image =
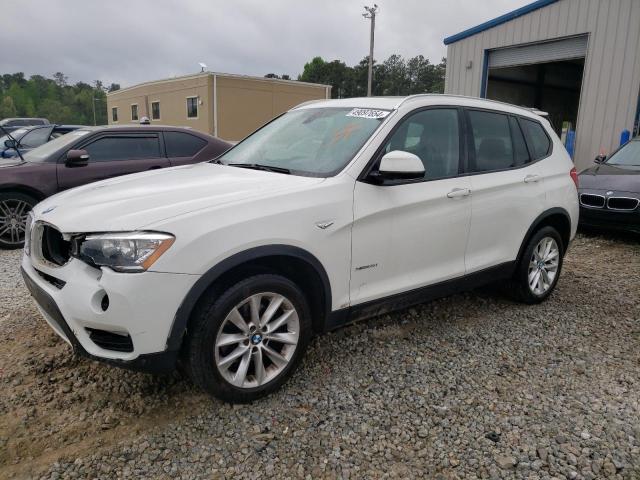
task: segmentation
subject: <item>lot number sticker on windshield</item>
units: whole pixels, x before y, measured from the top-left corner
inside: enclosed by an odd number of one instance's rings
[[[365,118],[374,119],[379,119],[384,118],[391,112],[383,110],[368,109],[362,108],[355,108],[349,112],[346,116],[353,117]]]

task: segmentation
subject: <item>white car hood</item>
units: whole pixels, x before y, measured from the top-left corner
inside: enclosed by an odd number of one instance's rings
[[[83,186],[60,193],[45,200],[34,208],[35,218],[52,224],[65,233],[137,230],[169,218],[207,208],[242,203],[267,197],[276,193],[308,188],[323,181],[322,178],[305,177],[205,163],[124,176]]]

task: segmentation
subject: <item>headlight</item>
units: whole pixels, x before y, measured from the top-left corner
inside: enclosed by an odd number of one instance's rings
[[[82,242],[79,249],[80,258],[97,266],[106,266],[118,272],[144,272],[175,242],[175,237],[169,234],[150,232],[131,232],[129,233],[117,233],[93,235],[88,235]]]

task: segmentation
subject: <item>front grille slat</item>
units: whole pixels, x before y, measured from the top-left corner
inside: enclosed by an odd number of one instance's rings
[[[607,207],[612,210],[627,211],[631,211],[636,209],[640,203],[640,200],[636,198],[622,197],[610,197],[607,201]]]
[[[605,197],[600,195],[584,193],[580,195],[580,202],[583,206],[591,208],[605,208]]]
[[[66,284],[66,282],[53,276],[47,274],[37,269],[33,269],[38,273],[38,275],[48,282],[54,286],[59,289],[62,289]]]

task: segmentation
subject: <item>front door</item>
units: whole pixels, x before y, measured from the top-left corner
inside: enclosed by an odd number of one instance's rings
[[[67,166],[63,159],[57,164],[59,188],[62,190],[109,178],[127,174],[162,168],[170,166],[168,159],[164,156],[159,139],[159,135],[155,132],[130,134],[114,133],[105,134],[96,138],[89,139],[87,143],[77,147],[86,150],[89,156],[88,164],[83,166]]]
[[[471,215],[470,185],[468,177],[459,176],[465,148],[462,139],[461,111],[454,107],[424,109],[411,114],[398,125],[378,155],[377,164],[383,154],[395,150],[404,150],[418,155],[425,165],[425,177],[417,181],[401,181],[386,185],[377,185],[363,181],[356,182],[354,197],[354,221],[352,239],[351,304],[355,305],[465,275],[465,251]]]

